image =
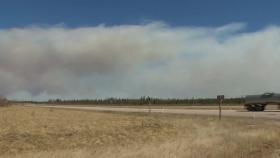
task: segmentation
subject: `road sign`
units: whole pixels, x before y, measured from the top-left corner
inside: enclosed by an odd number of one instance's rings
[[[218,102],[222,102],[224,99],[225,98],[224,95],[218,95],[217,98]]]

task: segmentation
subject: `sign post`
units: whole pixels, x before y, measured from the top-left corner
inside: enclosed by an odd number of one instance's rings
[[[219,106],[219,120],[221,120],[222,110],[221,105],[225,97],[223,96],[225,95],[219,95],[218,94],[217,99]]]
[[[149,114],[151,114],[151,98],[149,97],[147,98],[149,109]]]

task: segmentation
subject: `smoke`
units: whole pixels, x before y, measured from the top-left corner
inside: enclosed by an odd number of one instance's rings
[[[280,76],[279,70],[280,58],[280,27],[272,26],[253,32],[246,32],[244,23],[236,23],[218,27],[172,27],[162,23],[156,22],[147,24],[137,25],[103,26],[76,28],[68,28],[59,26],[49,27],[32,27],[0,30],[0,94],[14,98],[46,99],[50,97],[79,98],[120,97],[137,97],[146,95],[157,97],[190,97],[194,96],[211,97],[217,94],[225,94],[229,96],[238,96],[250,93],[260,93],[266,91],[280,92],[279,80]]]

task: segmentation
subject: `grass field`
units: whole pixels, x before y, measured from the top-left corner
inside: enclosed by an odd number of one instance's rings
[[[280,158],[280,120],[270,120],[246,118],[224,118],[219,122],[216,117],[175,115],[162,114],[118,113],[101,112],[66,110],[50,108],[41,108],[12,106],[0,108],[0,158],[28,158],[32,157],[49,158],[77,158],[75,157],[86,158],[96,157],[105,158],[195,158]]]

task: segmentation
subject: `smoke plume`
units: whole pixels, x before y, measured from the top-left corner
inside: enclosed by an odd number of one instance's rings
[[[174,27],[158,22],[136,25],[106,26],[102,25],[94,27],[70,28],[58,26],[48,27],[31,27],[0,30],[0,95],[8,96],[12,98],[19,98],[46,99],[52,97],[73,98],[126,97],[152,96],[157,97],[212,97],[218,94],[224,94],[228,96],[239,96],[249,93],[261,93],[267,91],[280,92],[280,87],[278,83],[280,78],[279,68],[280,64],[280,27],[272,26],[253,32],[246,32],[244,23],[236,23],[218,27]]]

